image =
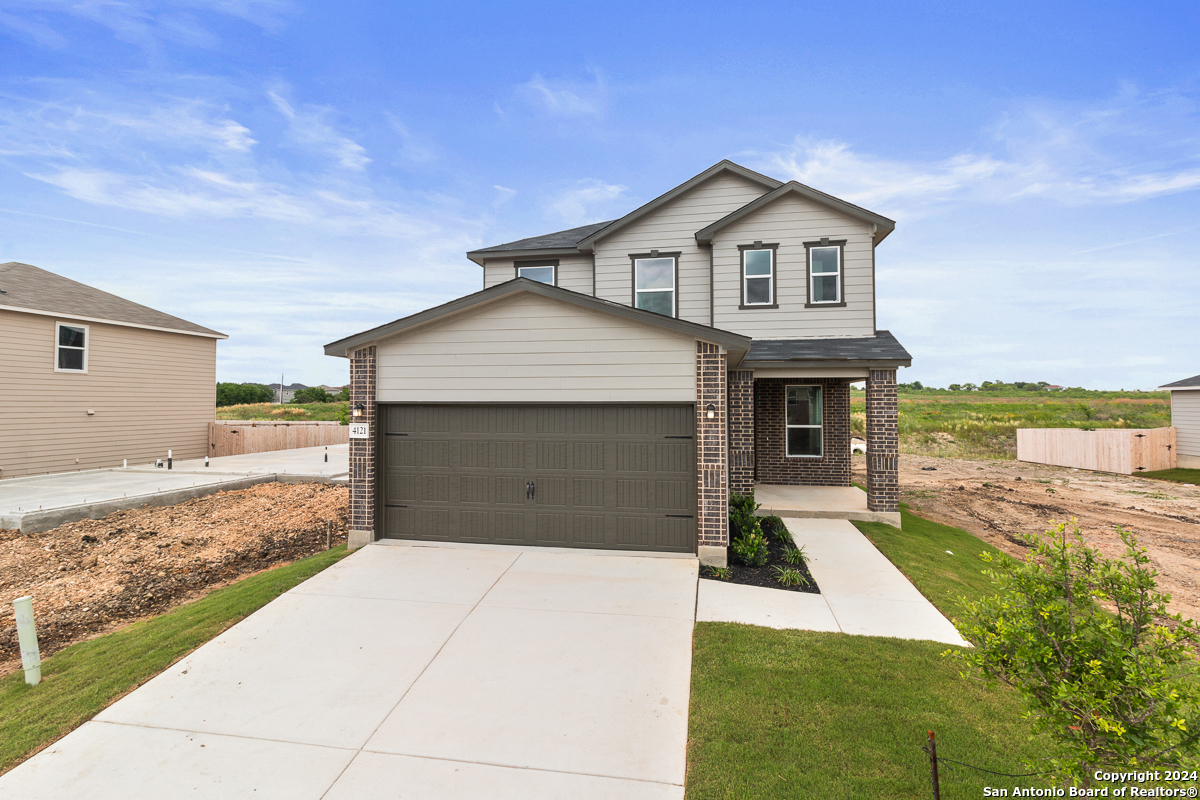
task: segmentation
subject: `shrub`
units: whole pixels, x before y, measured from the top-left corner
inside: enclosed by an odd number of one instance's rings
[[[333,402],[334,396],[330,395],[326,390],[320,387],[308,387],[295,392],[292,402],[302,404],[316,402]]]
[[[787,563],[793,565],[807,564],[807,555],[803,546],[796,547],[794,546],[786,549],[784,554],[784,558]]]
[[[754,502],[753,494],[743,495],[733,492],[730,496],[730,520],[735,530],[735,538],[748,530],[756,530],[761,531],[760,523],[755,513],[761,505]]]
[[[1148,557],[1131,534],[1117,528],[1126,548],[1122,558],[1109,558],[1084,543],[1074,523],[1070,535],[1064,523],[1043,535],[1024,537],[1034,550],[1025,560],[983,558],[996,567],[984,571],[1000,584],[996,596],[965,604],[960,630],[975,648],[952,653],[988,679],[1011,685],[1023,693],[1034,729],[1048,734],[1058,750],[1047,759],[1049,769],[1060,781],[1090,784],[1095,769],[1146,770],[1197,766],[1200,731],[1200,676],[1192,649],[1200,640],[1200,631],[1194,622],[1166,612],[1169,595],[1158,592]]]
[[[731,570],[727,567],[721,567],[714,565],[709,565],[706,568],[710,577],[712,577],[723,580],[729,580],[731,576]]]
[[[792,537],[781,518],[774,515],[760,518],[760,523],[764,532],[767,532],[777,541],[784,545],[791,543]]]
[[[765,537],[758,530],[744,533],[733,541],[731,548],[736,559],[746,566],[759,567],[766,564],[769,554]]]
[[[798,570],[788,567],[774,566],[775,580],[782,585],[787,586],[799,586],[808,584],[808,580]]]

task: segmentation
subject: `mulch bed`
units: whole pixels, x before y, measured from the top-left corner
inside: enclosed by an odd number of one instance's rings
[[[806,564],[790,565],[783,559],[786,547],[776,539],[773,527],[769,524],[763,524],[763,531],[766,535],[769,555],[766,565],[759,567],[749,567],[737,562],[733,550],[729,547],[727,560],[731,576],[722,582],[770,588],[787,591],[820,594],[820,591]],[[797,586],[784,586],[776,581],[775,566],[790,567],[800,572],[808,583]],[[713,580],[723,580],[711,574],[711,569],[701,568],[701,578]],[[731,525],[730,540],[734,539],[735,533]]]

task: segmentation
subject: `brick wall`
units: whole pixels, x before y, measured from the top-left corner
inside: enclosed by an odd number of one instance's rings
[[[376,421],[376,346],[369,346],[354,351],[351,358],[350,405],[352,412],[356,404],[361,403],[366,407],[360,417],[351,416],[351,421],[370,424],[371,437],[366,439],[351,439],[349,460],[350,476],[350,530],[367,532],[366,541],[374,541],[375,499],[375,443],[378,432],[375,427]]]
[[[850,444],[850,400],[849,383],[841,379],[793,378],[761,378],[754,381],[754,435],[757,482],[767,484],[837,486],[849,486],[851,479]],[[788,385],[818,385],[822,387],[822,409],[824,456],[820,458],[790,458],[786,456],[785,409],[786,389]]]
[[[699,546],[728,546],[728,506],[726,464],[726,358],[717,345],[697,341],[696,370],[696,407],[698,506],[697,532]],[[714,406],[715,413],[712,419],[707,418],[707,407],[710,403]]]
[[[731,493],[747,494],[752,488],[754,483],[755,453],[754,408],[754,380],[752,371],[730,371],[728,375],[728,413],[729,417],[728,438],[729,488]]]
[[[866,389],[867,466],[868,474],[868,510],[881,512],[898,512],[898,407],[895,369],[870,369]]]

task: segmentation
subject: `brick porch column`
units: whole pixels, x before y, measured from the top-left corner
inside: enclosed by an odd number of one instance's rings
[[[365,439],[351,439],[349,460],[350,478],[350,493],[348,546],[351,551],[374,541],[375,499],[375,444],[378,433],[375,428],[376,422],[376,346],[368,346],[354,351],[351,358],[350,383],[351,387],[350,394],[351,422],[367,423],[370,427],[370,437]],[[361,416],[353,417],[353,409],[359,402],[365,406]]]
[[[753,489],[755,469],[754,386],[754,373],[750,371],[730,371],[728,375],[728,412],[729,416],[728,443],[729,493],[747,494]]]
[[[870,369],[866,387],[867,464],[868,480],[868,510],[878,512],[899,512],[898,467],[898,407],[896,381],[896,369],[888,369]]]
[[[702,564],[726,566],[728,539],[728,509],[726,419],[726,357],[717,345],[704,342],[697,342],[696,368],[696,441],[698,489],[697,509],[698,556]],[[713,419],[707,417],[707,406],[714,405]]]

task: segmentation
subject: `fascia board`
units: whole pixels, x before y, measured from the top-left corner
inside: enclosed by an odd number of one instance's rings
[[[0,305],[0,311],[8,311],[52,317],[64,320],[76,320],[84,322],[106,324],[116,326],[173,333],[216,339],[228,339],[229,335],[213,331],[194,331],[102,318],[95,318],[71,313],[67,313],[22,307]]]
[[[711,244],[714,235],[720,230],[730,224],[753,214],[788,194],[796,194],[806,199],[876,227],[875,240],[878,244],[895,228],[895,221],[797,182],[791,181],[739,208],[695,233],[697,243],[703,245]]]

